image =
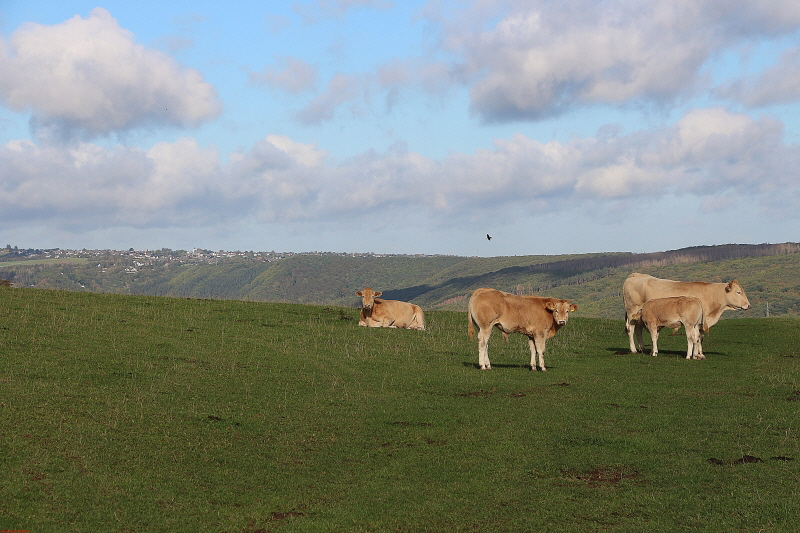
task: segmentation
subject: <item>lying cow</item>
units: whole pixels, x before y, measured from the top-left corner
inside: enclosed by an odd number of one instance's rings
[[[641,330],[643,326],[647,328],[652,340],[652,356],[656,357],[658,353],[657,341],[660,330],[664,327],[676,329],[683,325],[686,333],[687,341],[687,350],[686,359],[705,359],[702,349],[702,335],[701,330],[708,331],[704,321],[704,311],[701,301],[694,297],[679,296],[654,299],[648,300],[639,311],[635,312],[630,316],[630,320],[636,323],[637,334],[641,346]]]
[[[724,311],[730,309],[750,309],[750,304],[741,285],[735,280],[727,283],[685,282],[661,279],[646,274],[632,273],[623,284],[623,300],[626,316],[625,327],[629,337],[631,353],[637,353],[637,347],[634,341],[634,336],[636,332],[636,324],[630,320],[631,315],[641,309],[645,302],[652,299],[677,296],[689,296],[698,298],[701,302],[704,313],[704,327],[706,331],[712,326],[717,323]],[[643,351],[640,328],[638,335],[639,349]]]
[[[373,290],[368,287],[360,291],[356,291],[356,295],[362,298],[362,307],[359,322],[359,326],[376,327],[405,328],[419,330],[425,330],[425,320],[423,311],[419,306],[406,302],[380,299],[382,292]]]
[[[473,323],[478,326],[479,356],[479,365],[481,369],[491,369],[488,353],[488,343],[493,327],[497,327],[506,339],[509,333],[521,333],[528,336],[531,354],[530,369],[536,370],[536,357],[538,352],[538,365],[541,371],[546,371],[544,360],[545,342],[567,323],[569,313],[577,310],[577,306],[568,301],[552,298],[528,296],[519,296],[489,288],[479,288],[473,292],[469,302],[468,313],[468,333],[471,338],[475,337]]]

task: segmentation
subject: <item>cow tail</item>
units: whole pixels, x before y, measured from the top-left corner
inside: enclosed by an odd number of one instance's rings
[[[467,316],[468,320],[468,334],[470,339],[474,339],[474,329],[472,313],[471,306],[468,310]]]

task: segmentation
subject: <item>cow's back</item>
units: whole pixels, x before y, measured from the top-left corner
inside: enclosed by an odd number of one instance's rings
[[[473,320],[481,329],[496,323],[501,330],[508,333],[515,332],[530,334],[535,330],[544,330],[549,329],[552,323],[552,316],[545,308],[545,302],[555,299],[531,296],[519,296],[494,289],[486,288],[481,288],[474,291],[469,301],[469,311],[470,325]]]
[[[379,321],[386,320],[392,321],[394,326],[402,328],[425,329],[425,324],[424,315],[420,307],[412,303],[395,300],[387,300],[376,298],[373,310],[373,318]]]
[[[479,329],[485,327],[496,319],[504,314],[506,309],[506,303],[502,292],[495,289],[487,288],[480,288],[473,291],[468,304],[468,312],[470,336],[472,336],[472,322],[478,325]]]
[[[646,274],[632,273],[623,284],[623,300],[626,312],[635,311],[642,306],[649,300],[685,296],[697,297],[705,305],[714,288],[713,284],[705,282],[688,282],[660,279]]]

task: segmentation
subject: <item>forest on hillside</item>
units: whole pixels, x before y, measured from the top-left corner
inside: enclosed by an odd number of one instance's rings
[[[671,279],[715,281],[740,280],[754,308],[747,312],[726,313],[726,316],[800,315],[800,243],[777,244],[701,246],[656,253],[612,253],[547,256],[466,257],[448,256],[353,256],[330,254],[295,254],[269,262],[239,256],[209,264],[188,264],[176,261],[134,259],[127,255],[110,253],[97,260],[80,262],[4,265],[0,270],[0,278],[8,280],[16,286],[126,294],[142,294],[173,297],[285,302],[356,307],[359,301],[354,292],[368,285],[383,292],[385,298],[412,301],[427,309],[464,310],[471,291],[479,287],[491,287],[519,294],[537,294],[567,298],[578,304],[582,315],[619,319],[622,313],[620,292],[623,281],[633,270]]]

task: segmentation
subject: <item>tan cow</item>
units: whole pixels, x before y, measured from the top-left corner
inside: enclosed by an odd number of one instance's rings
[[[577,310],[577,306],[568,301],[554,298],[527,296],[519,296],[489,288],[479,288],[474,291],[470,299],[468,309],[468,333],[471,338],[475,337],[473,323],[478,326],[479,356],[479,365],[481,369],[491,369],[488,353],[488,343],[493,327],[497,327],[506,339],[509,333],[521,333],[528,336],[531,354],[530,369],[536,370],[536,357],[538,352],[538,360],[540,371],[546,371],[544,360],[545,342],[567,323],[569,313]]]
[[[646,326],[652,338],[652,356],[656,357],[658,353],[657,343],[659,332],[663,327],[676,329],[683,325],[685,329],[687,341],[687,350],[686,359],[705,359],[702,350],[702,336],[701,329],[707,331],[704,321],[704,311],[701,301],[695,297],[679,296],[653,299],[646,301],[641,309],[630,317],[630,321],[637,321]]]
[[[706,331],[712,326],[717,323],[724,311],[730,309],[750,309],[750,304],[741,285],[735,280],[726,283],[686,282],[661,279],[645,274],[633,273],[624,281],[622,294],[625,311],[625,327],[629,337],[631,353],[637,353],[637,347],[633,336],[637,337],[639,349],[643,351],[641,332],[641,325],[637,328],[637,322],[631,321],[630,317],[641,309],[645,302],[652,299],[677,296],[690,296],[698,298],[701,302],[704,313],[704,327]]]
[[[360,326],[375,327],[405,328],[419,330],[425,330],[425,320],[423,310],[418,306],[411,303],[393,300],[386,300],[378,298],[382,293],[368,287],[360,291],[356,291],[356,295],[362,298],[362,306],[359,323]]]

